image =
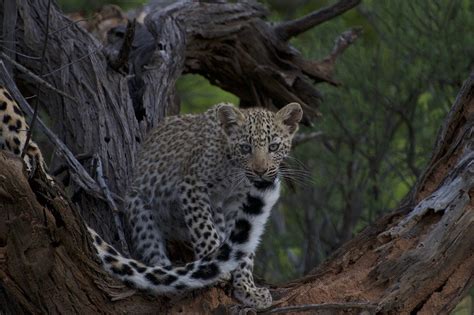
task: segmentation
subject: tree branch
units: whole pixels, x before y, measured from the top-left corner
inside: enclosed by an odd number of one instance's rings
[[[330,54],[322,60],[307,60],[301,57],[296,57],[294,62],[302,69],[303,73],[317,82],[325,81],[333,85],[339,85],[339,82],[334,79],[333,75],[337,58],[353,43],[359,38],[362,33],[362,28],[352,28],[342,33],[335,39],[333,47]]]
[[[119,210],[116,204],[111,195],[110,190],[105,180],[103,170],[102,162],[100,157],[98,154],[94,154],[94,159],[96,163],[96,171],[97,181],[106,199],[107,204],[108,204],[114,218],[117,233],[118,233],[120,245],[123,253],[125,256],[130,257],[130,252],[128,248],[127,241],[126,243],[122,222],[119,216]]]
[[[3,52],[0,52],[0,55],[9,62],[13,65],[19,70],[25,74],[29,76],[36,82],[55,92],[79,105],[78,101],[74,98],[63,91],[57,89],[50,84],[46,81],[41,78],[13,59]]]
[[[337,16],[342,14],[360,4],[361,0],[341,0],[333,5],[319,10],[303,17],[295,20],[283,22],[279,24],[275,27],[275,31],[278,35],[283,41],[288,41],[292,37],[298,36],[298,35],[307,31],[312,28]]]
[[[275,308],[266,312],[260,314],[269,314],[292,313],[305,312],[309,311],[336,310],[342,310],[347,311],[353,309],[365,310],[370,311],[369,314],[375,313],[376,305],[371,304],[367,303],[329,303],[325,304],[312,304],[298,305],[283,307]]]

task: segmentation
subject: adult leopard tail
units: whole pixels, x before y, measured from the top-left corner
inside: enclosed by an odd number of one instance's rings
[[[224,275],[236,269],[244,256],[248,255],[254,252],[257,246],[266,221],[279,196],[280,186],[280,181],[278,178],[272,186],[260,189],[256,188],[248,193],[246,202],[240,206],[234,227],[230,235],[216,251],[200,259],[182,266],[147,266],[136,260],[124,257],[120,254],[110,245],[103,241],[95,231],[89,228],[96,249],[105,269],[114,276],[131,286],[158,294],[174,294],[211,285]]]

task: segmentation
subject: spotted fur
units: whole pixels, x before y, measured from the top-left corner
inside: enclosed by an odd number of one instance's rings
[[[23,113],[18,104],[13,98],[7,89],[0,85],[0,150],[7,150],[19,156],[23,152],[28,130],[29,128],[25,120]],[[36,143],[30,140],[26,150],[24,159],[27,169],[31,176],[35,169],[37,168],[45,174],[46,174],[46,167],[43,156]]]

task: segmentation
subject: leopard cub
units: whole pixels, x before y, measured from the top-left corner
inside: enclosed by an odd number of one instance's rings
[[[229,104],[218,104],[202,114],[169,117],[148,136],[138,157],[133,180],[126,199],[126,211],[129,219],[136,256],[149,265],[171,266],[165,247],[166,241],[177,240],[191,244],[197,260],[193,266],[199,266],[194,275],[183,272],[174,274],[170,283],[181,288],[194,288],[213,282],[227,272],[231,272],[235,296],[246,305],[262,308],[271,305],[271,297],[267,288],[256,288],[252,274],[254,254],[272,206],[278,198],[280,164],[290,152],[292,140],[302,116],[300,104],[290,103],[276,113],[260,108],[240,110]],[[164,291],[174,290],[167,287]]]

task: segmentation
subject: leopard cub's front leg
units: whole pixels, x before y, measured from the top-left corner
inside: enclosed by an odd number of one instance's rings
[[[245,256],[239,266],[232,274],[234,292],[234,296],[240,301],[242,301],[245,305],[252,306],[258,309],[266,308],[272,306],[272,297],[268,288],[262,287],[257,287],[254,282],[253,273],[254,255],[253,253]]]
[[[203,183],[198,182],[191,177],[187,177],[180,186],[180,202],[184,212],[185,222],[190,235],[190,240],[194,250],[196,258],[200,259],[213,252],[220,247],[221,242],[218,235],[214,221],[207,188]]]

